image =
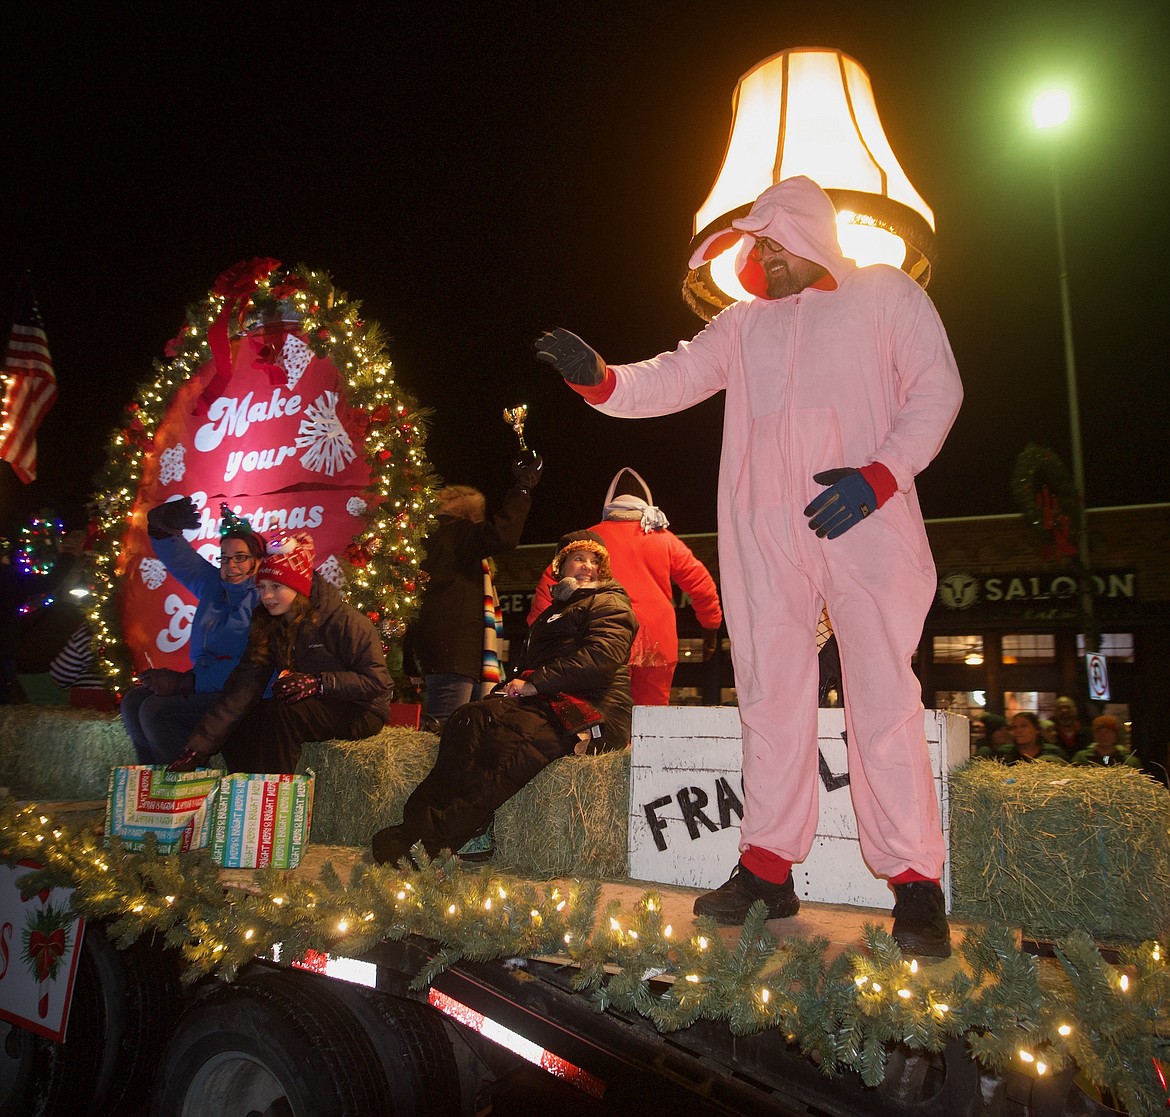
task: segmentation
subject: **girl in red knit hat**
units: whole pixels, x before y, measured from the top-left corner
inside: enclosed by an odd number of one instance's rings
[[[190,771],[221,751],[227,770],[263,773],[293,773],[304,741],[363,738],[377,733],[388,721],[392,686],[379,636],[370,619],[344,602],[338,589],[314,572],[315,547],[311,535],[299,530],[270,541],[269,551],[256,574],[261,606],[254,611],[248,645],[238,666],[229,677],[219,698],[195,728],[182,755],[171,766],[172,771]],[[275,674],[271,699],[262,697]]]

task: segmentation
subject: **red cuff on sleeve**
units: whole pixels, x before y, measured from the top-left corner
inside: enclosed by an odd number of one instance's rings
[[[879,462],[874,462],[860,468],[859,472],[874,491],[878,509],[897,491],[897,483],[889,469]]]
[[[600,384],[593,386],[583,386],[567,382],[571,388],[585,399],[589,404],[596,404],[604,402],[612,395],[616,385],[616,377],[611,368],[606,366],[604,378]]]

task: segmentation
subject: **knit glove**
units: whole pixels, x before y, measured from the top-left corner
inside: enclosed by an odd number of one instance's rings
[[[605,376],[606,365],[600,355],[575,334],[561,328],[556,328],[552,331],[543,333],[534,343],[537,359],[552,365],[568,382],[584,387],[591,387],[601,384]]]
[[[880,507],[874,489],[857,468],[840,468],[814,474],[813,481],[828,487],[803,510],[809,521],[809,527],[821,538],[836,539]]]
[[[322,676],[298,672],[282,672],[272,687],[273,696],[283,701],[295,703],[310,697],[320,697],[323,689]]]
[[[540,455],[531,450],[523,450],[512,464],[512,473],[517,486],[529,491],[536,487],[542,477],[543,460]]]
[[[148,534],[153,538],[160,539],[180,534],[185,530],[197,528],[200,522],[194,504],[188,496],[157,505],[148,512],[147,517]]]

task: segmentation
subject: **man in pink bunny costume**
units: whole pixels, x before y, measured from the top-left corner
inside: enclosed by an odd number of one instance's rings
[[[645,362],[609,367],[576,336],[559,329],[538,339],[537,356],[553,365],[596,409],[619,418],[639,418],[682,411],[723,389],[725,412],[718,501],[721,586],[731,640],[742,725],[745,804],[738,863],[726,885],[697,899],[694,910],[726,923],[741,923],[754,900],[764,900],[770,917],[791,916],[799,909],[790,871],[810,850],[818,817],[817,666],[815,631],[825,602],[841,647],[850,783],[863,855],[876,875],[887,878],[895,893],[893,936],[907,953],[945,958],[951,951],[940,880],[945,853],[925,737],[920,687],[910,665],[937,582],[913,479],[937,455],[958,411],[963,389],[943,326],[924,291],[902,271],[882,264],[860,268],[840,253],[832,201],[811,179],[796,176],[765,189],[748,213],[701,244],[690,261],[694,268],[740,239],[736,271],[753,298],[727,307],[691,341]]]

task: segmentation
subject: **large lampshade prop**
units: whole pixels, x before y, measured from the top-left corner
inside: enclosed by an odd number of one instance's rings
[[[806,175],[825,189],[837,210],[841,250],[860,265],[881,262],[897,265],[926,287],[935,255],[934,215],[898,163],[882,128],[868,75],[858,62],[841,51],[795,47],[761,61],[739,80],[733,98],[732,126],[724,161],[709,196],[695,214],[692,250],[712,233],[729,227],[732,220],[747,213],[756,197],[773,184],[795,175]],[[737,300],[751,297],[738,283],[733,267],[737,243],[687,275],[682,294],[692,309],[706,319]]]

